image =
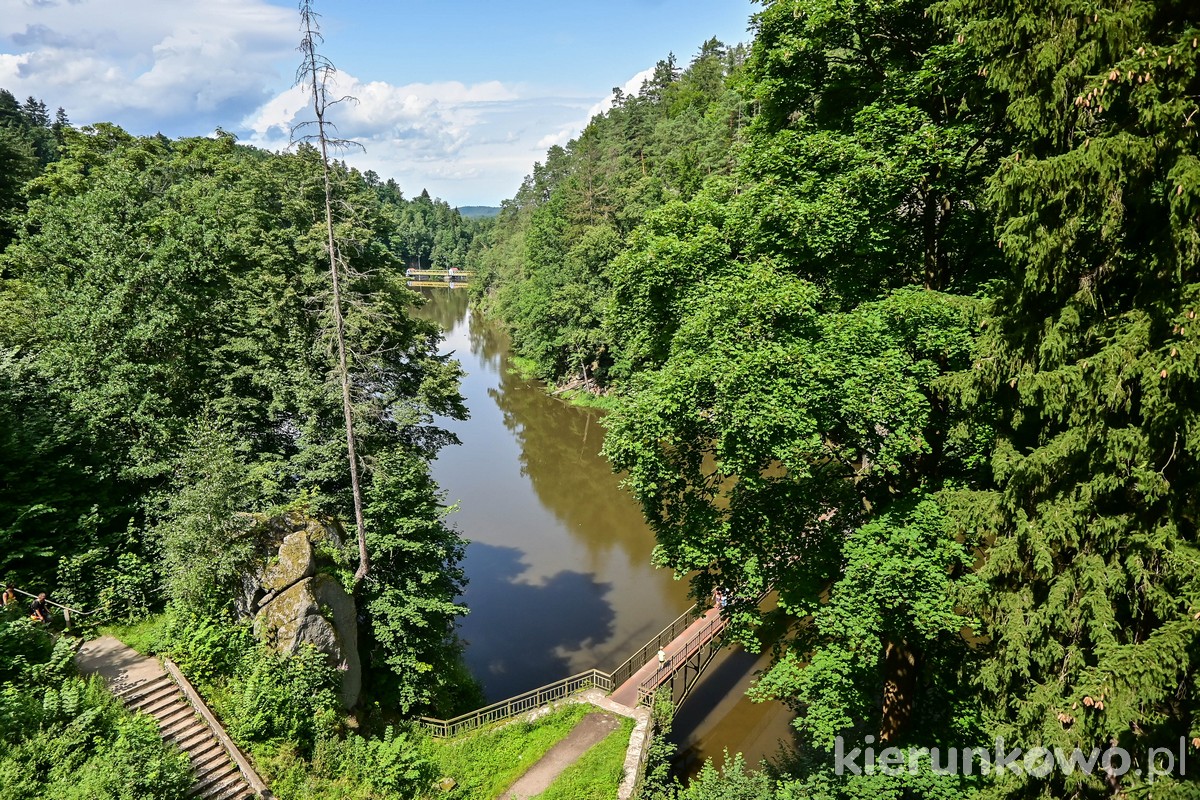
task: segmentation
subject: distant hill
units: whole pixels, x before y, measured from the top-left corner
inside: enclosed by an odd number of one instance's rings
[[[501,207],[483,206],[464,206],[457,209],[462,217],[466,218],[483,217],[492,217],[498,215],[501,210]]]

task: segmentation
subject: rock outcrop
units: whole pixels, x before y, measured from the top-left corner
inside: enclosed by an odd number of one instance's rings
[[[358,702],[362,679],[357,640],[357,616],[354,601],[333,573],[337,566],[333,559],[343,550],[343,532],[333,520],[318,520],[295,513],[256,521],[256,533],[260,547],[259,568],[244,578],[242,591],[236,600],[237,611],[243,618],[252,617],[255,635],[285,653],[294,653],[307,643],[326,655],[329,663],[341,672],[340,700],[347,709]]]

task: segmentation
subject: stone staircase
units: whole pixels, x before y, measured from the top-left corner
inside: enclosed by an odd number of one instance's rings
[[[81,672],[102,675],[117,698],[132,711],[149,715],[155,719],[162,737],[190,756],[196,780],[187,795],[195,800],[246,800],[270,796],[269,792],[256,792],[250,785],[231,752],[221,741],[229,739],[224,732],[214,730],[215,719],[207,709],[199,710],[189,699],[184,690],[156,659],[142,656],[111,637],[104,637],[84,644],[75,658]]]
[[[187,795],[198,800],[248,800],[256,796],[206,722],[198,715],[177,684],[164,672],[160,677],[120,689],[114,693],[130,710],[147,714],[155,719],[163,739],[173,743],[190,757],[196,778]]]

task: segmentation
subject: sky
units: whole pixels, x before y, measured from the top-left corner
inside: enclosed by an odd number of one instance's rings
[[[749,19],[759,7],[748,0],[458,0],[314,0],[325,41],[320,50],[337,67],[337,95],[355,97],[332,112],[341,136],[361,143],[342,155],[352,165],[396,180],[410,198],[424,189],[454,206],[498,204],[515,193],[521,181],[551,145],[568,143],[594,114],[605,110],[614,86],[635,91],[654,64],[672,51],[684,66],[712,35],[729,44],[749,41]],[[303,91],[292,86],[298,61],[299,19],[295,3],[264,0],[0,0],[0,86],[21,99],[36,96],[52,110],[62,106],[75,126],[110,121],[137,135],[195,136],[212,134],[218,128],[235,133],[241,142],[276,151],[288,147],[294,124],[311,118]]]

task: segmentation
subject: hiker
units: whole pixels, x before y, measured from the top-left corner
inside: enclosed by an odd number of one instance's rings
[[[46,592],[41,592],[31,606],[31,619],[43,624],[48,624],[50,621],[50,609],[46,599]]]
[[[6,608],[17,603],[17,597],[14,584],[8,582],[2,595],[0,595],[0,605]]]

